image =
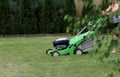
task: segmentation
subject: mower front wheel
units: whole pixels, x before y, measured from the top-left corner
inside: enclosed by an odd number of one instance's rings
[[[52,56],[55,57],[60,56],[59,52],[56,52],[56,51],[52,53]]]
[[[77,49],[77,51],[76,49],[74,53],[77,55],[82,55],[83,53],[81,49]]]
[[[47,52],[53,49],[47,49],[46,52],[47,55],[49,53]]]

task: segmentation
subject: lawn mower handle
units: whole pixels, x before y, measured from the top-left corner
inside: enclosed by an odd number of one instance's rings
[[[105,21],[107,18],[107,17],[102,18],[104,17],[100,17],[95,23],[95,25],[93,22],[89,21],[87,25],[85,26],[84,27],[77,35],[77,36],[81,34],[87,27],[88,26],[94,25],[93,26],[93,28],[89,31],[93,31],[96,27],[98,25]]]
[[[103,17],[99,18],[96,22],[93,27],[94,28],[90,30],[93,31],[96,27],[98,25],[107,20],[107,17],[101,18]]]

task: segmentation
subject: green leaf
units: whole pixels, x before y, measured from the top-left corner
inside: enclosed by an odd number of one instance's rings
[[[68,22],[72,22],[73,18],[74,17],[68,17],[68,21],[67,19]]]
[[[70,32],[70,28],[68,26],[66,29],[66,33],[69,33]]]
[[[64,18],[65,22],[67,19],[68,21],[69,15],[65,15]]]

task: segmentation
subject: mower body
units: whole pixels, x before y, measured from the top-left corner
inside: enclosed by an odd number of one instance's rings
[[[69,40],[70,39],[65,38],[61,38],[54,41],[53,42],[53,46],[56,48],[54,50],[50,49],[46,50],[46,54],[51,54],[53,56],[68,55],[74,54],[81,55],[82,53],[90,51],[92,48],[93,50],[94,45],[93,47],[94,43],[94,41],[93,40],[95,32],[94,31],[95,28],[99,26],[97,25],[101,25],[101,23],[107,20],[107,17],[101,17],[103,18],[99,18],[96,22],[89,22],[87,25],[87,26],[86,26],[74,37]],[[90,30],[84,33],[81,33],[89,26],[92,26]]]

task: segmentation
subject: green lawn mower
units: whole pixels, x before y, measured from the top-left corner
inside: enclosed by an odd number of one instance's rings
[[[55,48],[55,50],[49,49],[46,50],[46,54],[50,54],[51,56],[55,56],[70,55],[74,54],[78,55],[82,55],[84,53],[88,53],[88,50],[89,52],[92,48],[93,50],[94,44],[93,35],[95,35],[95,33],[94,29],[103,22],[106,18],[99,18],[96,22],[92,23],[94,22],[88,22],[88,24],[74,37],[69,40],[70,39],[64,38],[60,38],[54,41],[53,40],[53,45]],[[88,31],[84,33],[82,32],[88,27],[89,27],[92,26],[92,28]]]

